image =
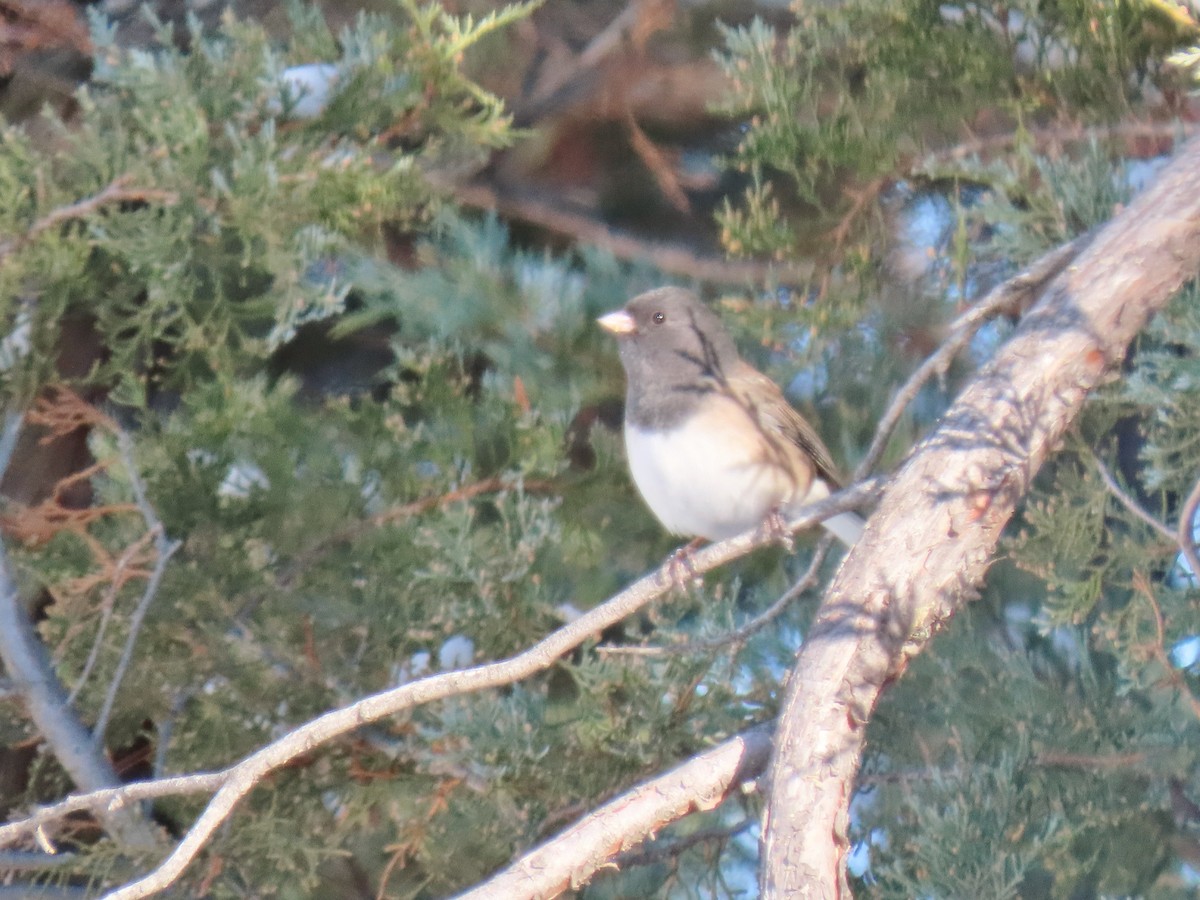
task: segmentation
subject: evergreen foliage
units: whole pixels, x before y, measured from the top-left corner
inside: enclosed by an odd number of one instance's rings
[[[258,25],[228,18],[220,31],[132,52],[95,22],[96,72],[70,125],[59,123],[49,152],[15,126],[0,135],[0,310],[10,335],[0,346],[0,389],[14,406],[39,398],[40,422],[53,431],[91,425],[94,507],[40,531],[39,508],[11,513],[30,538],[13,552],[27,595],[48,594],[40,630],[80,716],[91,725],[103,709],[151,565],[135,500],[141,485],[179,551],[169,561],[103,735],[107,747],[155,746],[166,774],[219,768],[327,708],[431,671],[512,655],[658,562],[673,546],[632,492],[615,432],[593,427],[590,466],[569,455],[582,410],[622,393],[617,358],[591,320],[662,278],[586,250],[563,258],[517,247],[499,222],[458,212],[436,186],[515,138],[499,102],[461,74],[462,58],[479,39],[529,13],[525,3],[472,19],[402,0],[393,15],[367,15],[336,36],[313,10],[294,5],[291,42],[272,42]],[[1177,548],[1115,499],[1098,465],[1171,528],[1198,475],[1200,298],[1189,288],[1142,339],[1124,377],[1097,398],[1068,446],[1049,464],[979,602],[917,659],[877,713],[853,825],[863,895],[954,897],[1188,896],[1197,876],[1183,865],[1190,823],[1172,818],[1172,791],[1197,797],[1197,666],[1180,655],[1200,628],[1196,582],[1180,565]],[[359,880],[394,897],[441,897],[477,881],[606,796],[776,712],[778,690],[812,609],[799,603],[745,642],[683,653],[671,645],[726,634],[772,602],[812,552],[803,538],[794,556],[766,552],[658,605],[613,640],[666,647],[664,654],[599,653],[594,645],[513,688],[432,704],[317,752],[258,789],[188,875],[184,890],[207,896],[352,896]],[[754,116],[733,162],[752,175],[743,201],[720,214],[730,251],[786,257],[812,238],[797,213],[828,205],[835,179],[873,180],[986,105],[1024,122],[1063,108],[1094,122],[1122,113],[1157,72],[1156,11],[1134,4],[975,5],[950,20],[936,3],[802,5],[779,53],[779,31],[757,22],[725,33],[737,108]],[[749,357],[806,403],[839,459],[858,459],[891,389],[919,362],[914,332],[936,327],[983,284],[1107,218],[1130,188],[1106,147],[1050,159],[1022,132],[1004,159],[933,160],[918,170],[956,209],[939,276],[900,294],[872,243],[840,247],[833,279],[807,293],[722,294],[717,305]],[[754,829],[675,852],[673,844],[704,828],[736,829],[760,812],[750,795],[684,821],[649,848],[646,864],[599,878],[588,896],[732,896],[744,879]],[[336,341],[385,332],[390,363],[362,378],[288,355],[313,334]],[[44,877],[113,886],[127,877],[106,846],[64,836],[79,861]],[[925,391],[894,443],[892,460],[943,410],[965,373],[957,369]],[[339,73],[329,102],[314,119],[297,115],[305,93],[284,72],[322,62]],[[55,371],[68,323],[83,323],[105,350],[68,380]],[[46,754],[22,803],[65,794],[68,780]],[[183,829],[202,802],[189,796],[155,804],[162,820]],[[30,736],[21,711],[0,706],[0,738],[8,746]],[[1013,62],[1026,41],[1033,61]]]
[[[558,625],[563,603],[585,608],[616,590],[672,545],[634,498],[615,435],[592,434],[599,461],[591,471],[570,471],[562,449],[572,417],[584,400],[620,392],[620,368],[591,321],[658,278],[589,254],[562,261],[514,248],[496,220],[469,221],[444,204],[427,176],[465,165],[511,137],[497,102],[457,73],[463,49],[527,6],[472,21],[406,3],[401,18],[365,16],[337,39],[315,28],[320,19],[296,8],[296,45],[280,49],[254,24],[228,19],[219,34],[190,33],[185,52],[164,32],[155,50],[123,51],[98,21],[96,78],[79,96],[80,120],[57,126],[55,154],[41,155],[21,129],[7,129],[0,152],[7,254],[1,271],[5,317],[14,325],[3,389],[17,403],[40,395],[37,420],[52,433],[90,424],[95,513],[71,515],[14,553],[27,592],[44,589],[51,599],[39,627],[82,718],[95,723],[123,651],[143,584],[148,564],[144,523],[131,505],[141,483],[170,537],[182,540],[150,609],[103,738],[116,749],[147,739],[163,753],[162,775],[221,767],[327,708],[433,670],[514,654]],[[541,834],[544,821],[667,765],[749,722],[774,686],[735,687],[730,658],[675,656],[649,662],[585,653],[532,684],[430,707],[326,751],[263,789],[211,850],[221,877],[191,872],[192,888],[213,896],[326,896],[345,875],[387,880],[390,896],[437,896],[480,879]],[[285,365],[291,343],[336,320],[334,339],[386,324],[393,361],[364,384]],[[317,119],[289,117],[299,97],[284,68],[317,60],[338,66],[336,95]],[[84,375],[63,382],[53,367],[70,320],[83,320],[107,350]],[[53,872],[52,882],[85,872],[97,887],[123,879],[104,848],[82,844],[78,866]],[[418,268],[407,272],[385,261],[387,228],[411,231]],[[69,787],[49,756],[38,764],[28,800],[53,797]],[[187,796],[156,804],[161,819],[183,828],[200,806]],[[6,710],[1,731],[9,744],[27,736],[24,717]],[[728,622],[735,596],[716,585],[711,610]],[[660,612],[664,623],[703,608],[692,598]],[[134,437],[131,458],[120,453],[120,429]],[[113,420],[81,402],[100,395]]]
[[[1197,584],[1174,542],[1120,504],[1101,476],[1102,465],[1132,498],[1172,531],[1197,480],[1195,378],[1197,293],[1191,284],[1141,338],[1121,379],[1096,397],[1065,448],[1048,464],[988,581],[983,600],[940,635],[890,692],[872,721],[862,792],[853,804],[857,890],[868,896],[994,897],[1191,896],[1195,889],[1189,819],[1179,801],[1197,792]],[[821,301],[869,302],[858,328],[872,329],[883,347],[903,347],[900,334],[938,318],[929,308],[951,297],[974,296],[1041,253],[1105,221],[1130,195],[1136,175],[1105,141],[1090,140],[1070,154],[1042,155],[1029,127],[1065,112],[1082,123],[1113,121],[1152,86],[1172,83],[1157,58],[1185,36],[1152,5],[1092,4],[943,7],[924,3],[848,4],[798,7],[797,22],[783,33],[760,22],[727,31],[724,63],[736,86],[735,110],[754,116],[733,162],[753,177],[742,203],[727,203],[720,217],[729,250],[787,255],[808,242],[803,218],[830,205],[830,186],[850,178],[864,184],[985,112],[1009,109],[1018,126],[1007,152],[930,158],[915,167],[918,180],[950,198],[958,223],[933,241],[932,277],[898,295],[887,258],[838,257],[843,267]],[[913,407],[917,430],[932,422],[953,394],[954,377]],[[855,352],[859,373],[872,370],[839,333],[823,329],[815,342]],[[854,391],[852,374],[834,392]]]
[[[1135,502],[1174,531],[1184,499],[1195,486],[1195,405],[1187,400],[1199,347],[1194,324],[1198,288],[1187,286],[1140,339],[1123,376],[1095,397],[1064,448],[1046,466],[988,579],[983,599],[916,660],[876,713],[855,828],[865,869],[861,889],[874,896],[1191,896],[1197,876],[1187,861],[1188,819],[1179,812],[1177,793],[1194,794],[1200,719],[1195,665],[1188,648],[1199,624],[1196,586],[1174,542],[1133,514],[1104,482],[1101,466]],[[1006,167],[995,162],[969,167],[962,177],[990,185],[980,202],[962,211],[972,232],[992,236],[972,246],[973,267],[996,256],[1019,263],[1104,221],[1131,194],[1133,177],[1124,163],[1093,142],[1073,158],[1045,159],[1026,149]]]
[[[1173,89],[1178,79],[1161,58],[1193,32],[1190,25],[1154,3],[992,2],[952,5],[913,0],[885,4],[848,0],[829,4],[795,3],[796,20],[783,32],[759,19],[725,31],[725,48],[719,57],[733,85],[728,110],[751,118],[731,162],[754,177],[741,203],[728,202],[719,214],[727,248],[735,254],[772,253],[781,257],[797,251],[794,217],[830,210],[845,181],[863,185],[894,172],[899,161],[922,157],[929,149],[957,139],[964,126],[987,135],[1005,116],[1017,127],[1026,127],[1067,115],[1074,121],[1112,123],[1145,93]],[[783,197],[786,216],[777,215]]]

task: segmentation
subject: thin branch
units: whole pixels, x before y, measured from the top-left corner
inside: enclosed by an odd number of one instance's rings
[[[167,539],[164,527],[148,497],[134,458],[132,439],[124,429],[117,428],[116,433],[118,447],[129,478],[137,507],[145,522],[149,533],[154,536],[157,559],[142,595],[130,619],[129,630],[122,653],[107,691],[93,731],[93,739],[101,746],[120,686],[132,662],[134,649],[147,613],[156,596],[170,558],[182,545],[182,541]]]
[[[191,692],[187,690],[180,690],[176,694],[166,715],[160,718],[157,724],[157,736],[154,762],[151,770],[153,779],[160,779],[166,767],[166,759],[170,747],[177,718],[181,713],[191,696]]]
[[[124,202],[157,202],[167,206],[179,202],[179,196],[176,192],[159,189],[128,187],[132,176],[124,175],[116,178],[95,195],[53,210],[34,222],[19,238],[0,244],[0,264],[4,263],[9,255],[31,243],[43,233],[68,221],[85,218],[106,205]]]
[[[78,678],[67,699],[68,704],[73,706],[80,692],[88,681],[102,650],[106,633],[114,612],[116,600],[121,588],[127,581],[127,571],[137,557],[144,551],[151,536],[148,532],[129,546],[118,558],[113,566],[108,588],[100,602],[101,618],[92,641],[92,645]]]
[[[182,540],[165,540],[160,529],[156,534],[156,542],[159,546],[156,563],[137,606],[130,618],[129,630],[123,650],[94,727],[93,736],[98,745],[102,745],[103,739],[120,686],[132,661],[134,648],[150,606],[155,598],[170,559],[182,545]]]
[[[147,530],[154,533],[163,534],[165,529],[154,507],[149,501],[145,486],[137,469],[132,438],[125,429],[116,426],[114,430],[121,459],[126,470],[137,507],[147,526]]]
[[[673,562],[668,562],[611,599],[543,639],[538,644],[506,660],[431,676],[362,699],[309,721],[222,772],[170,780],[175,790],[161,787],[165,782],[133,784],[117,790],[69,798],[20,821],[0,827],[0,847],[73,810],[89,808],[103,800],[111,808],[137,799],[185,790],[193,792],[217,788],[215,795],[175,849],[154,871],[108,895],[113,900],[127,900],[153,895],[173,883],[240,802],[268,774],[323,743],[408,708],[449,697],[510,684],[550,667],[562,656],[674,587]],[[880,490],[882,479],[872,479],[805,508],[787,527],[791,531],[808,528],[832,514],[863,505]],[[701,574],[779,539],[761,528],[705,548],[693,555],[693,569]]]
[[[458,896],[455,900],[494,900],[498,898],[521,898],[527,900],[556,897],[564,891],[583,884],[618,852],[653,835],[659,829],[693,811],[714,809],[732,790],[763,773],[771,751],[771,726],[758,726],[697,755],[680,766],[644,782],[584,816],[578,822],[474,888]]]
[[[1200,557],[1197,553],[1195,535],[1197,510],[1200,506],[1200,481],[1197,481],[1182,508],[1175,538],[1181,551],[1191,569],[1193,576],[1200,578]]]
[[[674,645],[648,647],[599,645],[596,649],[598,654],[641,656],[651,657],[709,652],[729,646],[742,644],[781,614],[791,602],[811,588],[817,581],[820,569],[834,541],[832,535],[824,535],[818,543],[808,567],[803,575],[765,610],[741,626],[726,633],[709,638],[697,639]]]
[[[834,538],[830,535],[824,535],[816,546],[813,556],[804,574],[786,591],[765,610],[738,628],[726,634],[690,642],[679,648],[669,648],[673,653],[680,649],[690,651],[711,651],[732,644],[740,644],[755,634],[781,614],[791,602],[813,587],[818,580],[820,568],[833,544]]]
[[[1132,586],[1135,592],[1143,598],[1151,608],[1155,627],[1155,639],[1150,651],[1151,655],[1163,671],[1163,680],[1169,683],[1187,702],[1193,716],[1200,720],[1200,700],[1192,690],[1184,674],[1172,663],[1166,648],[1166,632],[1162,611],[1149,580],[1139,569],[1133,573]]]
[[[998,315],[1015,310],[1036,291],[1058,274],[1074,259],[1090,239],[1085,235],[1046,253],[1022,272],[994,288],[949,326],[948,336],[938,349],[923,362],[896,394],[878,424],[872,443],[857,468],[852,480],[859,480],[877,467],[895,428],[904,413],[928,381],[936,375],[945,372],[954,358],[964,349],[981,326]]]
[[[1138,501],[1122,488],[1097,454],[1092,452],[1092,459],[1102,480],[1110,494],[1138,519],[1162,536],[1173,543],[1178,543],[1177,534],[1143,508]]]
[[[731,826],[701,829],[669,842],[653,846],[640,851],[622,854],[617,861],[621,868],[626,869],[637,866],[655,865],[667,859],[677,857],[694,847],[704,844],[713,843],[723,844],[753,827],[758,821],[756,817],[748,817]]]
[[[1012,337],[972,379],[939,422],[892,478],[860,541],[851,550],[828,591],[789,678],[770,777],[771,794],[764,826],[761,890],[764,896],[848,896],[849,804],[864,749],[868,723],[884,691],[974,592],[984,577],[1001,536],[1038,469],[1083,407],[1090,392],[1120,366],[1129,344],[1145,324],[1200,267],[1200,195],[1192,190],[1200,173],[1200,140],[1192,139],[1147,188],[1090,237],[1079,254],[1051,253],[1051,271],[1071,259],[1044,287]]]

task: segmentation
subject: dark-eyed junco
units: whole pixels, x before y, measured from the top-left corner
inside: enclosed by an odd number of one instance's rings
[[[628,383],[624,430],[629,464],[635,484],[653,513],[671,533],[721,540],[762,524],[774,512],[788,517],[805,504],[823,499],[840,486],[830,454],[810,424],[791,406],[775,383],[743,361],[719,318],[688,291],[675,287],[663,287],[643,294],[597,321],[616,336]],[[849,546],[858,540],[865,522],[856,513],[846,512],[828,518],[821,524]]]

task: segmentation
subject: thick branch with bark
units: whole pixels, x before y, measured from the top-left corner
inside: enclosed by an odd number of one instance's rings
[[[692,810],[669,797],[674,774],[682,768],[653,777],[615,801],[586,815],[581,821],[527,854],[464,896],[499,896],[529,898],[553,896],[548,890],[582,882],[599,868],[613,864],[604,854],[593,852],[594,835],[603,834],[609,839],[603,846],[611,848],[618,837],[623,847],[652,836],[654,832]],[[1054,249],[993,290],[953,322],[942,345],[917,368],[893,398],[878,425],[872,444],[854,476],[858,486],[878,461],[903,414],[928,380],[946,369],[984,323],[1005,312],[1013,312],[1032,303],[1041,290],[1073,260],[1085,242],[1079,239]],[[703,754],[705,778],[697,780],[693,806],[701,807],[712,784],[730,785],[759,772],[749,766],[759,762],[759,756],[734,752],[747,735],[741,735]],[[810,587],[823,558],[821,543],[805,576],[764,614],[710,646],[740,640],[770,620],[793,595]],[[613,648],[607,652],[676,653],[700,648],[700,643],[667,648]],[[625,803],[636,799],[641,815],[631,816]]]
[[[0,848],[33,833],[42,825],[77,809],[118,809],[133,799],[215,790],[213,798],[176,847],[151,873],[106,895],[109,900],[130,900],[155,894],[172,885],[244,797],[258,786],[267,775],[319,746],[384,717],[418,705],[512,683],[549,667],[559,658],[675,586],[673,560],[515,657],[462,670],[439,673],[362,699],[313,719],[222,771],[98,791],[65,800],[22,821],[0,826]],[[762,528],[701,549],[691,559],[691,570],[698,575],[739,557],[778,538]],[[811,526],[834,513],[860,506],[878,490],[877,480],[861,483],[804,509],[788,528],[795,530]],[[738,750],[733,741],[723,747],[734,748],[707,759],[711,768],[716,757],[733,767],[710,776],[713,782],[736,783],[738,766],[746,778],[755,766],[753,748],[763,749],[758,743]],[[705,794],[696,791],[675,797],[687,810],[696,805]],[[0,581],[7,573],[0,556]],[[650,829],[659,823],[648,820]]]
[[[1011,340],[978,375],[892,481],[864,535],[834,580],[796,662],[778,733],[764,833],[762,880],[764,897],[844,897],[850,894],[846,870],[850,800],[864,745],[866,725],[885,685],[902,673],[906,660],[921,650],[939,626],[975,594],[1003,530],[1038,469],[1082,407],[1087,396],[1123,358],[1129,343],[1186,279],[1200,269],[1200,141],[1192,139],[1152,185],[1096,234],[1074,263],[1050,282]]]
[[[1195,269],[1200,250],[1200,151],[1194,146],[1184,151],[1160,184],[1098,235],[1070,269],[1059,269],[1080,244],[1051,253],[1043,266],[964,317],[965,328],[1057,272],[1015,338],[976,380],[896,479],[859,548],[843,568],[802,652],[785,716],[767,836],[767,893],[836,895],[846,891],[844,868],[848,802],[862,750],[864,726],[883,686],[961,603],[981,576],[999,535],[1039,464],[1081,405],[1086,394],[1124,354],[1125,346],[1183,278]],[[436,676],[369,697],[314,720],[219,773],[77,797],[0,830],[0,846],[71,810],[192,789],[217,793],[176,849],[157,869],[112,896],[146,897],[171,885],[239,803],[265,776],[304,752],[379,718],[419,704],[511,683],[543,669],[567,651],[671,587],[669,566],[513,659]],[[616,799],[476,889],[478,896],[547,896],[581,882],[616,853],[691,810],[713,804],[762,765],[766,738],[754,731],[728,742]],[[762,534],[743,536],[699,552],[692,562],[697,573],[740,555],[767,539]],[[971,332],[954,330],[954,338],[920,370],[917,385],[951,358]],[[865,483],[819,507],[826,513],[858,504],[873,491]],[[893,411],[881,426],[880,446],[899,414]],[[917,392],[911,387],[896,397],[898,410]],[[1143,262],[1149,275],[1133,271],[1128,254]]]
[[[643,783],[584,816],[579,822],[552,838],[476,888],[458,896],[457,900],[487,900],[500,897],[545,900],[581,886],[618,854],[651,836],[659,829],[695,811],[714,808],[742,783],[757,776],[765,767],[770,752],[771,734],[769,727],[758,726],[697,755],[673,769]]]

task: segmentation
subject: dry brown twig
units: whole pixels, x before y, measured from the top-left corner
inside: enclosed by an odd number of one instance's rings
[[[172,854],[157,868],[141,879],[120,889],[110,896],[124,899],[148,896],[173,883],[222,822],[226,820],[236,805],[264,776],[320,743],[405,708],[450,696],[506,684],[543,669],[607,625],[624,618],[670,587],[669,567],[641,580],[605,604],[552,634],[530,649],[508,660],[430,677],[359,701],[315,719],[222,772],[174,780],[170,791],[157,782],[102,794],[111,801],[126,802],[136,796],[154,796],[154,789],[172,793],[184,786],[194,790],[203,782],[205,791],[217,787],[214,797]],[[814,847],[808,849],[803,841],[791,841],[788,846],[826,853],[830,842],[837,846],[845,820],[838,817],[838,809],[830,810],[827,803],[842,804],[848,800],[847,778],[852,776],[858,757],[854,742],[872,707],[858,694],[877,689],[902,666],[903,654],[914,652],[919,639],[910,632],[899,634],[899,645],[891,644],[887,663],[876,657],[868,661],[868,671],[855,674],[864,680],[852,683],[849,697],[839,696],[816,708],[819,715],[814,716],[813,726],[827,729],[825,738],[809,743],[808,748],[822,757],[809,768],[799,766],[802,777],[811,777],[815,784],[806,786],[804,803],[816,803],[816,808],[803,807],[812,818],[812,823],[821,833],[814,837]],[[989,482],[987,470],[964,474],[971,487],[969,491],[949,491],[939,502],[955,506],[952,511],[941,509],[930,517],[908,524],[912,528],[942,528],[936,546],[943,547],[947,538],[965,543],[964,533],[978,542],[977,531],[983,530],[986,536],[997,536],[1036,462],[1007,460],[1006,465],[1013,465],[1002,480]],[[849,636],[852,643],[879,639],[889,621],[875,610],[849,603],[844,607],[827,608],[805,647],[806,654],[816,647],[816,653],[838,652],[843,657],[840,672],[843,678],[857,662],[858,647],[851,646],[846,653],[845,639]],[[1089,343],[1090,349],[1082,354],[1079,372],[1074,373],[1086,385],[1072,384],[1050,395],[1055,403],[1080,402],[1087,385],[1096,382],[1119,353],[1099,352]],[[956,547],[951,560],[936,560],[940,567],[951,565],[954,575],[940,589],[965,588],[987,558],[974,543],[964,547]],[[703,571],[729,560],[757,545],[755,536],[747,535],[705,549],[695,556],[696,571]],[[696,804],[695,792],[674,798],[684,804],[663,818],[660,812],[616,832],[622,840],[677,818]],[[1022,443],[1022,434],[996,435],[996,445],[987,447],[993,451],[1001,448],[1009,457],[1022,452],[1037,462],[1047,451],[1041,435],[1035,447]],[[926,638],[961,595],[944,594],[941,604],[922,609],[913,621],[920,625]],[[858,505],[872,491],[861,485],[819,508],[825,513]],[[587,819],[587,828],[613,828],[614,817],[632,806],[618,803],[606,807]],[[67,808],[86,808],[97,802],[98,794],[82,798],[74,798],[39,814],[43,822],[64,814]],[[924,496],[924,491],[944,485],[944,480],[962,473],[942,471],[940,475],[924,474],[918,486],[907,485],[913,496]],[[1037,279],[1039,284],[1052,275],[1058,277],[1064,274],[1063,266],[1080,250],[1077,246],[1065,248],[1047,275]],[[585,877],[607,858],[592,855],[582,869],[573,869],[565,875],[570,885]],[[0,842],[29,832],[35,817],[0,828]],[[1044,312],[1035,326],[1044,330],[1042,338],[1055,334],[1054,327],[1069,329],[1076,324],[1069,319],[1057,323]],[[881,541],[887,529],[896,524],[882,509],[884,521],[869,528],[864,541]],[[820,884],[835,885],[839,883],[839,871],[824,869],[824,858],[821,866],[808,871],[821,879]],[[981,304],[991,315],[1012,303],[1011,295]],[[1123,322],[1120,330],[1112,334],[1102,333],[1107,341],[1115,341],[1138,324],[1135,318]],[[950,426],[961,429],[940,439],[953,443],[972,431],[956,420]],[[854,578],[854,567],[847,564],[833,590],[849,590],[844,583]],[[792,700],[809,686],[806,678],[792,678]],[[738,765],[727,762],[716,764],[708,760],[709,772],[727,773]],[[932,374],[950,358],[942,355],[937,362],[927,361],[927,371]],[[1173,231],[1170,250],[1182,259],[1190,259],[1180,249]],[[496,881],[490,881],[479,889],[488,892],[478,896],[495,896]],[[934,562],[934,556],[917,554],[916,564],[928,566]],[[565,867],[557,866],[545,875],[558,879],[564,877]],[[821,685],[841,690],[847,682],[835,679]],[[827,796],[812,798],[816,783],[822,783]],[[905,499],[904,489],[894,486],[889,496]],[[861,543],[848,562],[869,552]],[[780,810],[788,808],[775,801],[772,807],[776,824]],[[846,744],[831,747],[827,738],[846,738]],[[876,443],[885,439],[890,427],[884,422]],[[827,719],[831,710],[842,718],[831,726]],[[1184,230],[1196,228],[1190,218],[1178,227]],[[870,601],[874,588],[862,588],[863,597]],[[785,720],[788,725],[798,720],[793,711]],[[897,641],[897,635],[887,632],[883,637],[892,642]],[[1027,284],[1015,293],[1029,293],[1033,288]],[[744,747],[735,754],[737,762],[744,759]],[[556,855],[566,844],[552,844]],[[957,558],[968,552],[972,558],[964,562]],[[934,437],[924,450],[938,446]],[[961,332],[954,332],[951,339],[961,340]],[[521,878],[527,878],[529,869],[522,869]],[[911,396],[907,388],[897,397]],[[984,314],[973,309],[967,316]],[[1043,420],[1037,418],[1040,427],[1047,428]],[[573,845],[580,845],[577,831]],[[524,891],[520,896],[538,896]],[[893,559],[897,557],[884,554],[882,558]],[[833,859],[842,859],[834,850]],[[813,774],[820,768],[820,778]],[[919,451],[913,459],[922,457]]]
[[[1172,663],[1165,645],[1166,638],[1163,614],[1148,577],[1141,570],[1133,573],[1132,585],[1134,592],[1149,604],[1155,627],[1155,638],[1150,644],[1150,654],[1163,672],[1163,681],[1169,684],[1187,703],[1193,715],[1200,720],[1200,700],[1192,690],[1184,673]]]
[[[160,189],[131,187],[132,175],[123,175],[116,178],[96,194],[73,203],[54,209],[31,224],[23,235],[0,242],[0,266],[4,263],[11,254],[27,246],[45,232],[69,221],[82,219],[97,212],[105,206],[125,202],[159,203],[165,205],[173,205],[179,201],[179,196],[176,192]]]
[[[510,684],[543,670],[582,643],[673,588],[672,566],[669,562],[613,598],[544,638],[541,642],[511,658],[466,669],[434,675],[367,697],[311,720],[221,772],[142,783],[68,798],[20,821],[0,826],[0,848],[77,809],[118,808],[137,799],[217,789],[211,801],[170,855],[154,871],[108,895],[113,900],[151,896],[172,884],[244,797],[269,774],[321,744],[400,711],[437,700]],[[694,570],[701,574],[777,539],[775,535],[750,533],[699,550],[693,557]],[[835,512],[861,506],[879,489],[878,479],[852,487],[816,505],[788,526],[793,530],[809,527]]]
[[[621,619],[671,586],[668,566],[658,573],[642,580],[612,600],[543,640],[532,648],[508,660],[418,681],[333,711],[309,723],[222,772],[131,786],[128,796],[106,792],[101,796],[111,801],[115,795],[125,802],[135,797],[159,796],[184,790],[217,790],[212,801],[171,855],[155,871],[111,895],[117,898],[147,897],[172,883],[236,805],[265,775],[315,745],[396,711],[449,696],[509,683],[540,670],[602,628]],[[1037,270],[1017,277],[1007,290],[999,290],[963,316],[952,329],[946,346],[922,367],[893,403],[901,409],[918,392],[920,385],[960,350],[977,327],[989,318],[1012,307],[1014,294],[1026,294],[1044,279]],[[750,535],[707,548],[695,556],[697,574],[755,547],[766,537]],[[88,808],[97,798],[70,798],[26,821],[0,828],[0,844],[35,821],[43,822],[74,809]],[[875,483],[861,484],[836,499],[843,509],[853,507],[872,494]],[[367,524],[371,528],[420,510],[406,506]],[[881,422],[876,444],[882,445],[898,417],[898,412]],[[499,487],[488,481],[462,489],[472,496]],[[1052,254],[1055,270],[1070,253],[1065,249]],[[444,501],[440,497],[417,501],[421,510]],[[655,816],[651,828],[656,828],[673,819]],[[597,811],[598,821],[605,820],[606,811]],[[785,598],[775,605],[781,609]]]
[[[131,578],[146,574],[146,570],[138,566],[130,567],[121,563],[141,538],[137,539],[117,557],[88,531],[94,523],[113,516],[143,514],[138,503],[110,503],[81,508],[66,504],[63,499],[67,492],[107,470],[116,459],[99,460],[61,479],[53,486],[47,499],[33,506],[12,505],[0,518],[0,531],[26,544],[43,544],[62,532],[72,533],[87,546],[95,562],[90,572],[49,587],[56,597],[66,602],[86,596],[100,585],[123,584]],[[97,429],[112,435],[120,435],[121,428],[112,418],[68,388],[60,385],[48,388],[25,417],[28,423],[43,428],[46,433],[40,440],[44,444],[82,429]]]

